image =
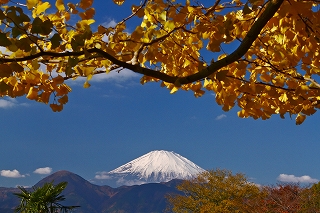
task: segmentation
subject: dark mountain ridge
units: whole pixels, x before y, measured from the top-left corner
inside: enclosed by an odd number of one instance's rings
[[[163,212],[167,206],[165,195],[171,193],[179,193],[176,187],[182,180],[174,180],[163,183],[152,183],[140,185],[126,186],[115,188],[108,186],[101,186],[95,185],[84,179],[78,175],[68,171],[59,171],[43,179],[36,184],[35,187],[40,187],[45,183],[52,182],[55,184],[65,181],[69,183],[63,193],[67,199],[61,204],[66,205],[71,205],[82,206],[73,212],[77,213],[139,213]],[[14,213],[14,207],[18,205],[20,201],[11,193],[19,192],[19,189],[15,188],[10,188],[0,187],[0,213]]]

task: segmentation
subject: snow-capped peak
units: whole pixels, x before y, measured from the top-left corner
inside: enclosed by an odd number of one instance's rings
[[[120,182],[126,185],[130,184],[125,184],[126,180],[130,180],[133,184],[142,183],[161,182],[165,182],[169,181],[173,179],[189,179],[194,177],[205,170],[203,169],[192,162],[186,158],[172,151],[156,150],[157,151],[152,151],[121,166],[103,175],[114,178],[118,178]]]

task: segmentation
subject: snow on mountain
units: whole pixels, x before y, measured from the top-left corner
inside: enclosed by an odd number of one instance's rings
[[[189,179],[194,177],[201,172],[205,171],[204,170],[186,158],[172,151],[156,150],[157,151],[152,151],[121,166],[111,171],[107,172],[98,172],[94,179],[103,180],[109,180],[109,185],[111,180],[115,180],[117,186],[122,185],[131,185],[147,183],[154,183],[165,182],[169,181],[173,179]]]

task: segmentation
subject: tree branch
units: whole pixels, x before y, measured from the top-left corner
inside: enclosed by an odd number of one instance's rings
[[[15,62],[20,62],[37,58],[44,56],[59,57],[74,56],[78,56],[85,55],[85,52],[93,53],[97,53],[103,57],[111,61],[112,63],[121,67],[129,69],[134,72],[148,76],[156,78],[169,83],[174,83],[179,85],[191,83],[202,79],[209,76],[217,71],[222,68],[238,60],[244,56],[269,20],[271,19],[280,7],[284,0],[270,0],[265,10],[253,25],[237,49],[232,53],[226,57],[215,62],[210,65],[197,73],[184,77],[171,76],[164,73],[147,68],[142,67],[138,64],[132,64],[118,60],[118,59],[106,52],[100,49],[96,48],[88,49],[85,51],[70,52],[68,51],[59,53],[55,52],[47,51],[40,52],[35,54],[19,58],[0,58],[0,63]]]
[[[179,79],[180,84],[185,84],[193,82],[204,78],[212,74],[222,68],[236,61],[245,55],[245,54],[249,49],[260,33],[261,31],[267,23],[274,15],[280,7],[284,0],[271,0],[264,11],[248,32],[246,36],[241,43],[237,49],[232,53],[226,57],[215,62],[206,68],[196,73],[186,77]]]

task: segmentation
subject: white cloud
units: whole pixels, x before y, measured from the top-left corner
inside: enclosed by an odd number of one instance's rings
[[[225,114],[222,114],[218,116],[214,119],[216,120],[220,120],[227,117]]]
[[[279,181],[284,182],[301,183],[315,183],[319,181],[319,180],[312,178],[311,177],[306,175],[299,177],[293,176],[295,175],[280,174],[277,179]]]
[[[116,184],[119,186],[125,185],[128,186],[137,185],[141,185],[147,183],[147,182],[139,180],[126,180],[123,178],[119,178],[121,179],[117,180]]]
[[[16,185],[15,188],[21,187],[26,188],[31,188],[33,186],[25,185]]]
[[[0,99],[0,108],[6,109],[11,108],[18,106],[28,106],[28,104],[26,103],[18,103],[18,101],[16,99],[12,98],[6,98],[4,99]]]
[[[117,21],[116,23],[115,19],[109,19],[108,21],[101,24],[103,26],[107,28],[110,27],[115,27],[117,25]]]
[[[44,168],[39,168],[34,171],[33,173],[40,174],[50,174],[52,172],[52,168],[48,167],[42,167]]]
[[[117,24],[117,22],[113,19],[109,19],[108,21],[101,24],[103,26],[107,28],[111,27],[115,27]],[[108,42],[109,40],[109,35],[111,34],[107,35],[105,34],[102,39],[104,42]]]
[[[19,171],[15,169],[14,170],[10,171],[12,170],[1,170],[0,174],[2,175],[0,176],[11,178],[18,178],[25,177],[25,175],[21,175]]]
[[[95,179],[103,180],[104,179],[111,179],[111,177],[107,174],[109,173],[104,171],[102,172],[96,172]]]
[[[120,87],[124,87],[128,86],[137,85],[131,81],[131,80],[135,78],[141,77],[143,76],[126,69],[124,69],[118,72],[116,71],[111,71],[111,72],[107,74],[105,73],[95,74],[89,82],[93,87],[94,84],[92,83],[97,82],[106,82],[108,81],[114,84],[115,86]],[[79,77],[74,80],[70,80],[66,82],[67,84],[72,85],[83,85],[87,78],[85,77]]]
[[[127,69],[124,69],[118,72],[117,71],[113,71],[107,74],[104,73],[100,74],[94,75],[91,80],[93,82],[100,82],[108,80],[110,80],[118,82],[123,82],[140,76],[139,74],[135,73],[134,72]]]
[[[13,101],[1,99],[0,102],[0,108],[6,108],[4,109],[13,107],[17,104],[13,102],[11,102]]]
[[[6,47],[1,46],[0,48],[0,52],[3,53],[8,54],[8,55],[12,53],[13,52],[9,51]]]

